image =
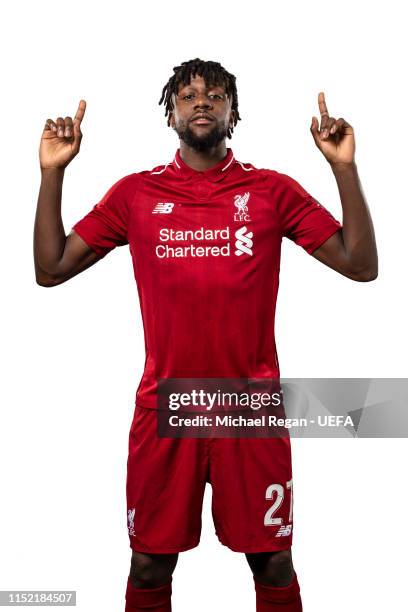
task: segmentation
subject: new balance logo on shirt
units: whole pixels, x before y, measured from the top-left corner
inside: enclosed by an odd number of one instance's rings
[[[164,213],[168,214],[172,212],[174,205],[175,204],[170,202],[167,202],[163,203],[158,203],[154,208],[151,214]]]

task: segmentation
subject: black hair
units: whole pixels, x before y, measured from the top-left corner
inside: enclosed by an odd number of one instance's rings
[[[161,97],[159,101],[159,106],[164,101],[166,117],[173,110],[172,95],[177,95],[180,84],[189,85],[192,77],[199,76],[203,77],[207,87],[219,85],[224,87],[227,95],[232,101],[232,108],[235,112],[234,119],[234,127],[241,118],[238,111],[238,98],[236,86],[236,77],[232,74],[225,70],[219,62],[207,61],[196,58],[185,62],[173,68],[174,73],[163,88]],[[227,135],[228,139],[232,137],[233,127],[228,127]],[[170,126],[170,115],[166,124]]]

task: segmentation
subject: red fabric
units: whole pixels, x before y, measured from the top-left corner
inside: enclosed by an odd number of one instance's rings
[[[126,603],[125,612],[142,612],[147,610],[150,612],[171,612],[171,582],[160,587],[151,589],[135,588],[129,578],[128,580],[126,594]]]
[[[255,580],[256,602],[256,612],[302,612],[302,605],[299,586],[296,573],[295,573],[292,581],[288,586],[282,587],[273,587],[261,584]]]
[[[146,359],[144,373],[136,394],[136,403],[147,408],[157,408],[157,383],[159,378],[279,378],[279,366],[274,337],[274,319],[279,280],[281,241],[286,236],[311,253],[341,228],[341,224],[300,185],[292,178],[276,171],[256,168],[250,164],[243,164],[235,159],[232,150],[228,149],[226,157],[207,171],[198,172],[184,163],[178,150],[173,161],[168,164],[126,176],[113,185],[99,203],[72,227],[86,243],[102,257],[117,246],[129,244],[140,301],[145,335]]]
[[[290,548],[292,541],[293,491],[290,438],[157,438],[157,419],[158,411],[137,407],[129,435],[129,452],[127,470],[127,489],[128,527],[131,549],[147,553],[174,553],[196,547],[200,540],[202,503],[206,482],[210,482],[212,487],[212,512],[217,536],[222,543],[237,552],[266,552]],[[273,513],[273,518],[279,524],[268,524],[266,518],[273,504],[279,505]],[[266,492],[274,482],[277,487],[269,497]]]

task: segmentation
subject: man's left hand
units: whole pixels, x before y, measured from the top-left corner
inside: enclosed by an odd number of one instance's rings
[[[352,126],[343,118],[336,119],[329,116],[325,100],[324,92],[318,93],[318,102],[321,120],[319,129],[318,117],[313,117],[310,129],[316,145],[320,150],[330,164],[351,164],[354,162],[355,144],[354,132]]]

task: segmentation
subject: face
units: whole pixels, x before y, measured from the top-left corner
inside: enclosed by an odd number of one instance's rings
[[[170,125],[176,132],[180,139],[197,151],[207,151],[216,146],[226,138],[228,128],[234,126],[235,111],[231,109],[232,102],[227,96],[223,86],[207,87],[203,78],[199,76],[194,76],[189,85],[180,85],[178,95],[173,97],[173,110],[170,114]]]

